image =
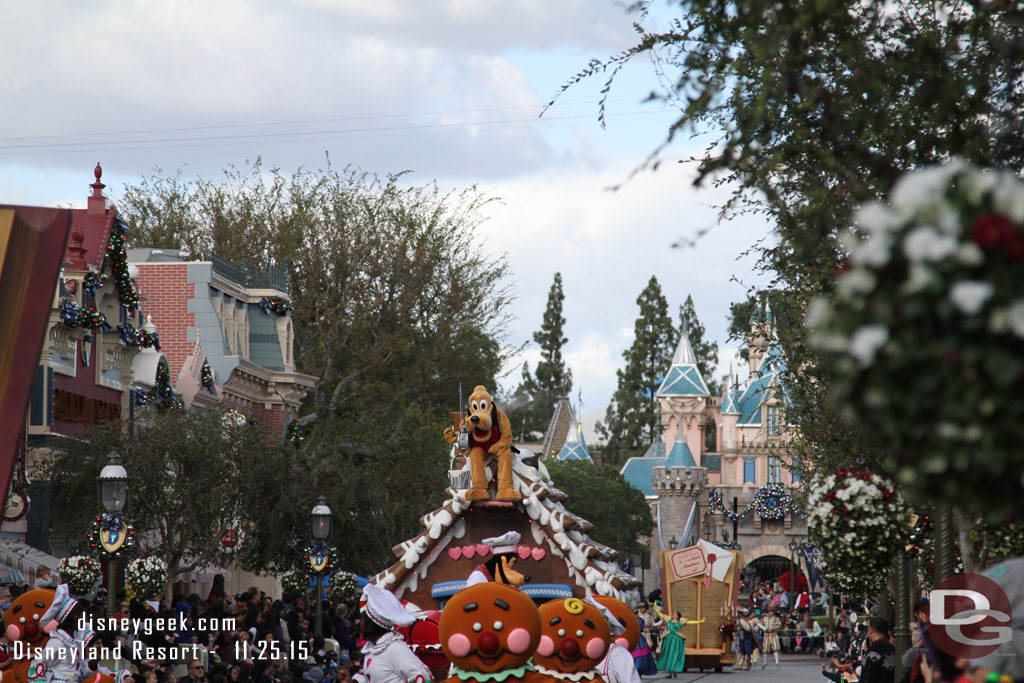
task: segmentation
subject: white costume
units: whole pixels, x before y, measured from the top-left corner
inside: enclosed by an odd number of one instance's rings
[[[431,671],[416,657],[399,633],[390,630],[372,643],[368,643],[361,649],[364,656],[362,676],[367,683],[432,683]],[[367,584],[363,591],[364,604],[361,609],[366,617],[384,629],[392,629],[398,626],[408,626],[417,620],[406,611],[394,594],[373,584]]]
[[[598,669],[601,675],[607,683],[642,683],[633,658],[629,650],[617,644],[613,639]],[[595,600],[592,595],[587,597],[587,602],[598,609],[608,623],[612,636],[622,635],[626,632],[625,628],[608,608]]]
[[[631,652],[612,641],[605,658],[599,666],[599,671],[607,683],[642,683],[642,680],[636,668]]]
[[[67,584],[60,584],[57,588],[52,602],[40,619],[40,627],[51,636],[39,656],[34,658],[30,664],[28,672],[29,683],[76,683],[92,675],[92,670],[88,668],[87,650],[97,634],[90,629],[76,630],[73,635],[60,628],[60,624],[69,616],[78,603],[70,596]]]

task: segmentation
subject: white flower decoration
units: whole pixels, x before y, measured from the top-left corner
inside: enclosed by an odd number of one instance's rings
[[[853,296],[870,293],[875,287],[877,280],[875,276],[869,271],[863,268],[854,268],[841,277],[838,282],[838,287],[840,294],[846,298],[850,298]]]
[[[848,349],[849,353],[864,366],[870,365],[878,350],[889,340],[889,330],[883,325],[867,325],[859,328],[851,337]]]
[[[1006,310],[1006,322],[1010,329],[1019,337],[1024,338],[1024,299],[1018,299],[1011,304]]]
[[[907,259],[913,263],[926,262],[933,262],[942,260],[958,252],[959,242],[953,237],[942,234],[932,226],[921,226],[908,233],[903,242],[903,249]]]
[[[994,288],[991,283],[984,281],[962,281],[955,284],[950,290],[950,298],[960,311],[967,315],[974,315],[978,313],[984,304],[994,294]]]

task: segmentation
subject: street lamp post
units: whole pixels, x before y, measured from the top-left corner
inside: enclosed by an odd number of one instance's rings
[[[789,607],[790,611],[795,609],[794,597],[796,580],[796,553],[800,548],[801,545],[795,538],[787,545],[791,552],[790,593]]]
[[[678,542],[674,534],[673,535],[668,543],[670,550],[676,550],[678,546]]]
[[[127,540],[128,530],[122,517],[127,501],[127,486],[128,478],[126,470],[121,464],[119,454],[113,450],[109,455],[108,462],[101,471],[98,478],[102,505],[105,513],[102,523],[104,528],[101,534],[101,547],[108,553],[107,564],[107,615],[112,618],[115,612],[117,569],[117,553]]]
[[[322,553],[325,561],[329,554],[325,544],[331,533],[332,514],[325,497],[321,495],[310,513],[311,529],[311,534],[314,540],[314,548],[313,553],[314,557]],[[317,604],[314,636],[323,636],[323,603],[322,599],[324,570],[327,566],[321,562],[317,571],[317,585],[316,598]]]

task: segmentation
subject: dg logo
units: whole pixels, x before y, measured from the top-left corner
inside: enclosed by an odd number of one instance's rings
[[[1010,602],[1006,594],[996,582],[985,576],[970,573],[954,575],[941,583],[929,593],[929,623],[928,632],[937,646],[951,656],[966,659],[976,659],[989,654],[1011,640],[1012,634],[1011,626],[1012,614]]]

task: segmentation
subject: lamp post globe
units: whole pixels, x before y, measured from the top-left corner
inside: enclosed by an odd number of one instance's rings
[[[127,486],[128,478],[126,470],[121,464],[119,454],[113,450],[109,455],[108,462],[101,471],[98,478],[100,486],[101,501],[105,511],[112,514],[119,514],[123,512],[127,501]]]
[[[311,525],[311,534],[314,540],[326,540],[330,537],[331,533],[332,513],[328,505],[325,497],[321,495],[312,510],[310,515]]]

